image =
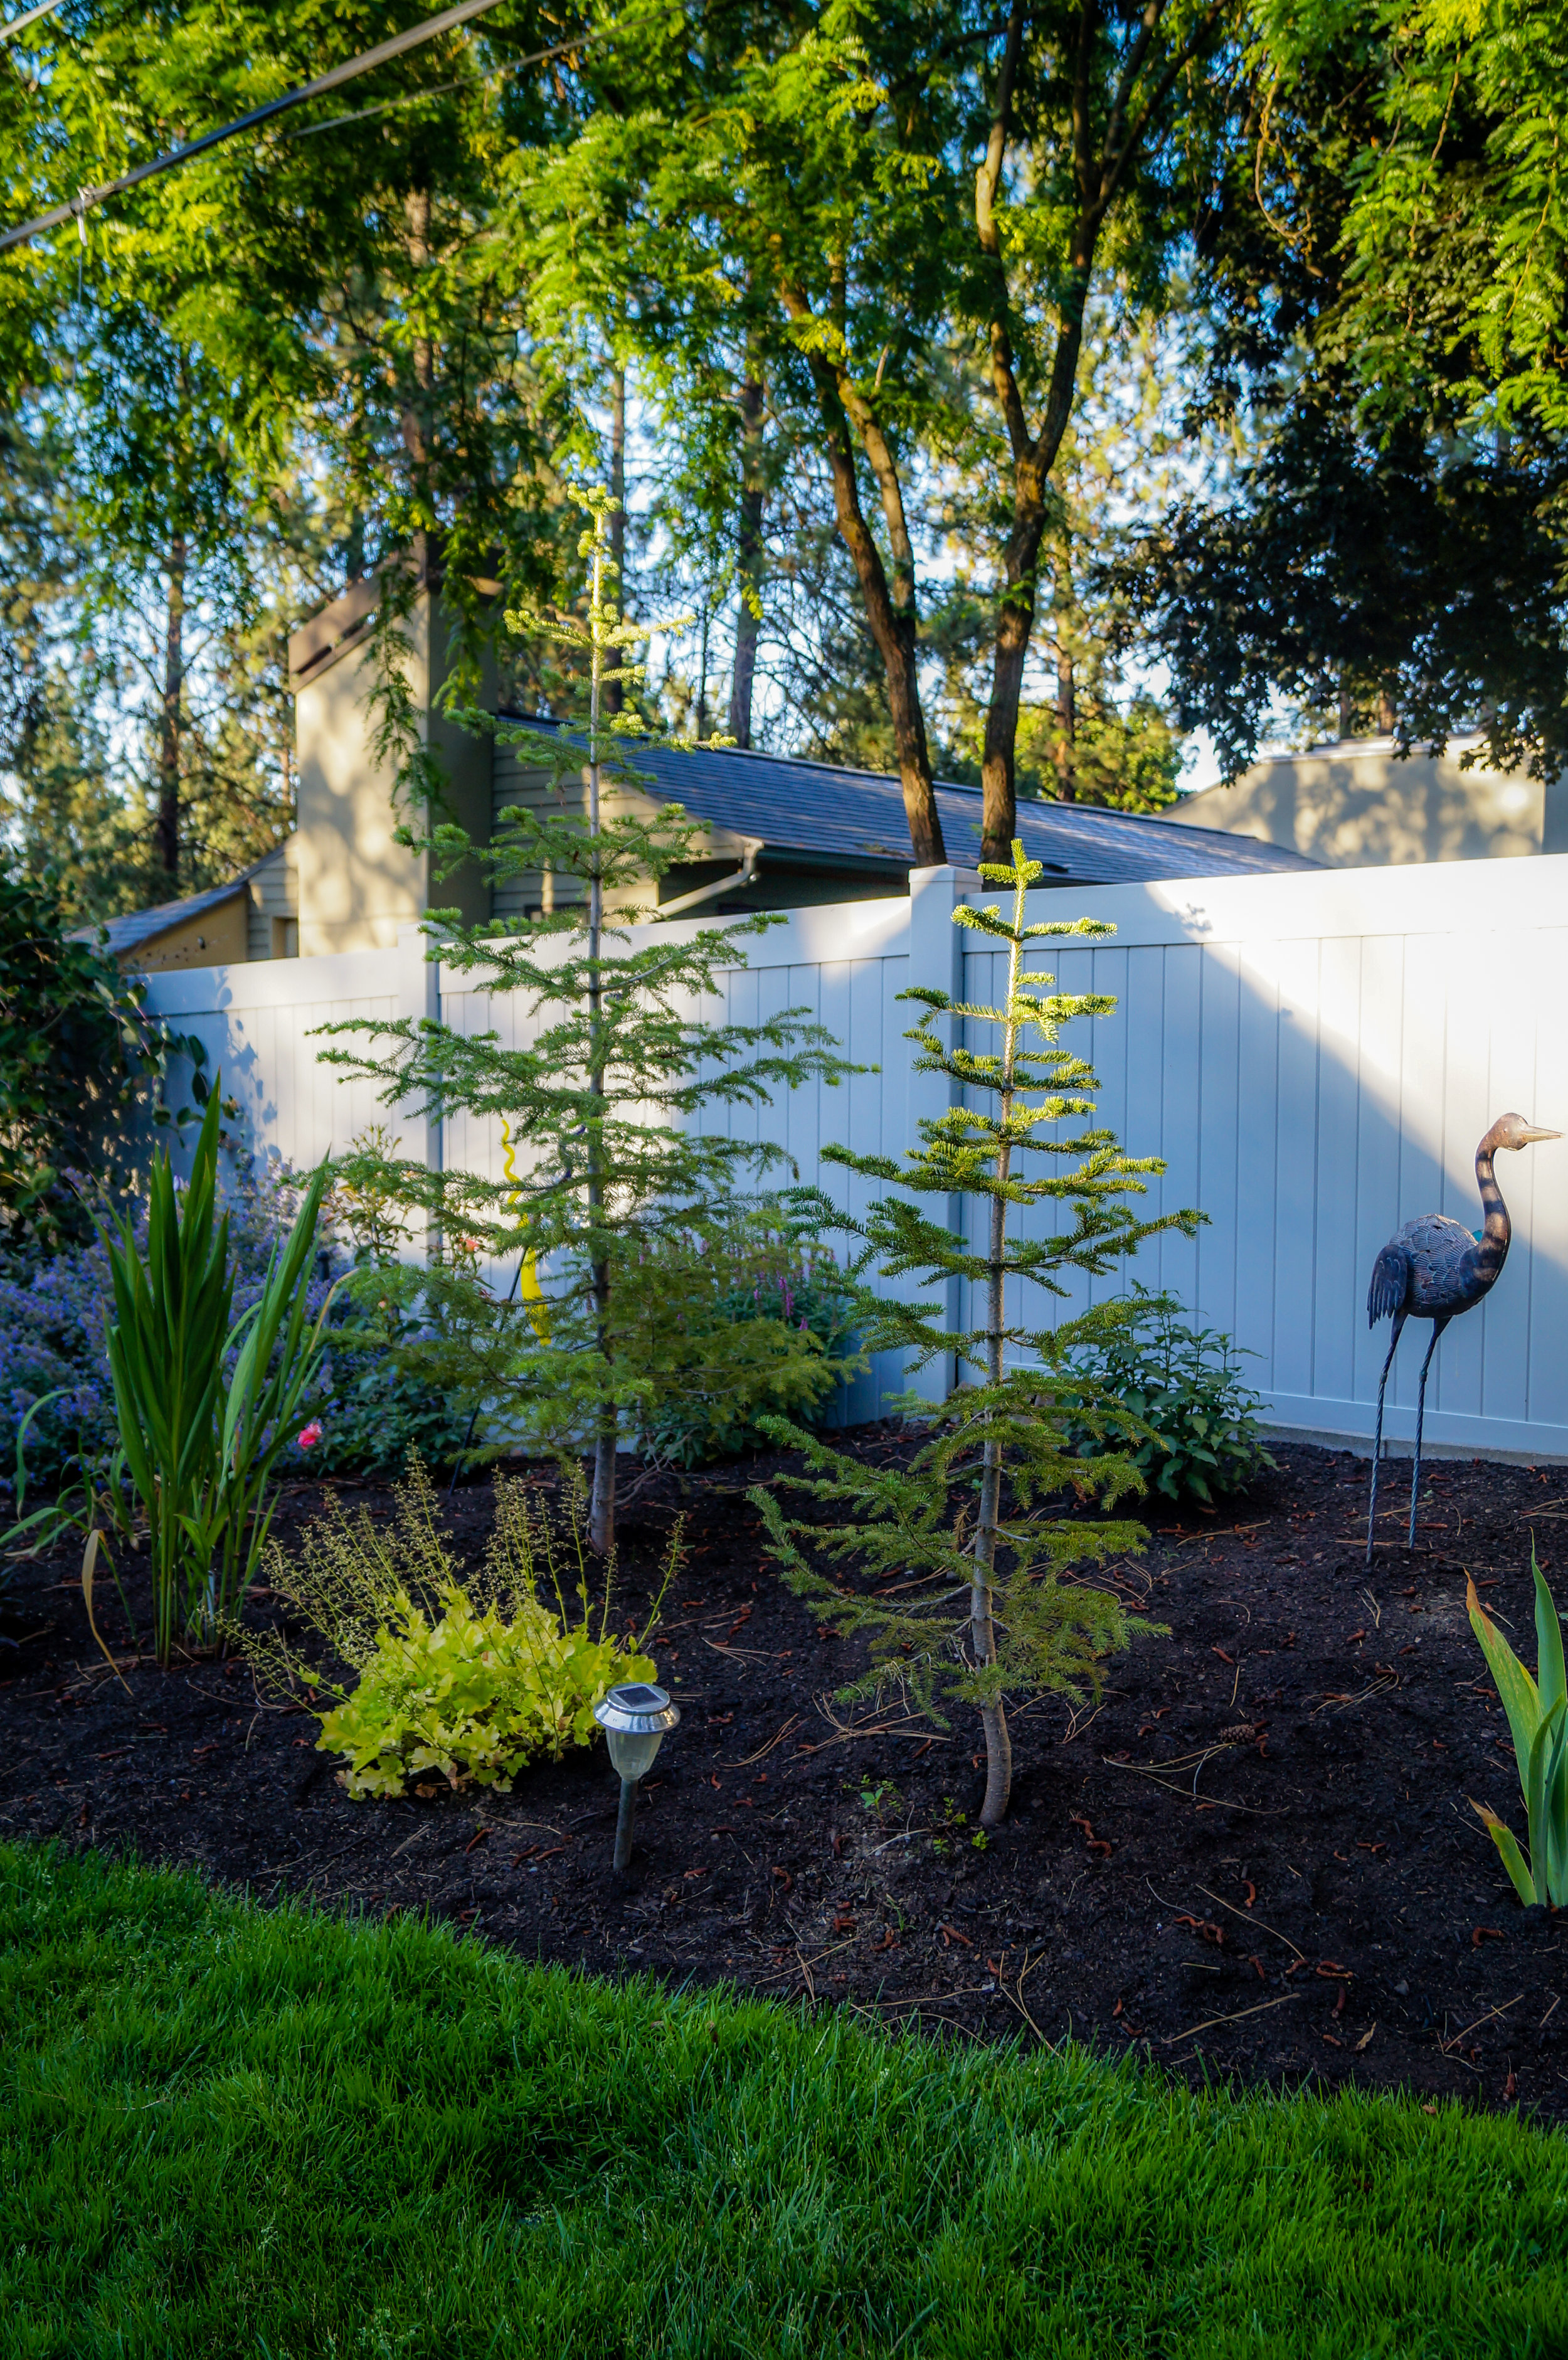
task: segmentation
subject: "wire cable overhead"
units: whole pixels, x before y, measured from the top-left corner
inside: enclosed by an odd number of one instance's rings
[[[0,44],[9,40],[31,24],[50,14],[62,4],[64,0],[38,0],[38,4],[14,19],[0,25]]]
[[[489,11],[499,0],[460,0],[460,4],[345,62],[295,91],[287,93],[162,156],[151,158],[111,182],[80,189],[75,197],[32,220],[0,235],[0,255],[73,218],[82,223],[88,210],[245,132],[256,127]],[[583,45],[587,36],[539,53],[540,58],[562,54]],[[3,29],[6,37],[32,19],[25,16]],[[37,17],[60,0],[47,0],[30,13]]]

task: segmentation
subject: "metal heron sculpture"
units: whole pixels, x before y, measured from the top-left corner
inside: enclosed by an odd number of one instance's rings
[[[1484,1217],[1482,1229],[1473,1232],[1443,1215],[1428,1214],[1408,1221],[1380,1251],[1374,1265],[1368,1295],[1368,1325],[1392,1316],[1393,1330],[1379,1384],[1367,1553],[1367,1564],[1372,1562],[1385,1393],[1391,1363],[1404,1326],[1410,1317],[1431,1319],[1433,1330],[1421,1370],[1408,1542],[1413,1547],[1428,1371],[1439,1338],[1452,1319],[1485,1298],[1502,1270],[1512,1234],[1509,1217],[1494,1173],[1494,1155],[1500,1150],[1519,1151],[1531,1142],[1559,1139],[1561,1132],[1531,1125],[1517,1113],[1503,1114],[1478,1143],[1475,1163]]]

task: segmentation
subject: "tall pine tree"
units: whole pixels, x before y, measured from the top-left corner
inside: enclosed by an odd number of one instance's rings
[[[1062,1579],[1067,1568],[1138,1547],[1147,1535],[1134,1521],[1072,1513],[1085,1499],[1107,1511],[1143,1485],[1128,1454],[1114,1448],[1089,1461],[1069,1452],[1068,1418],[1109,1441],[1140,1435],[1139,1422],[1072,1362],[1076,1350],[1106,1342],[1126,1326],[1124,1306],[1108,1301],[1046,1327],[1007,1317],[1007,1290],[1022,1282],[1061,1300],[1073,1275],[1104,1277],[1149,1237],[1173,1229],[1191,1234],[1203,1217],[1190,1209],[1145,1222],[1120,1200],[1165,1168],[1159,1159],[1128,1157],[1103,1127],[1054,1136],[1058,1125],[1094,1115],[1093,1068],[1057,1037],[1067,1021],[1113,1012],[1109,995],[1056,993],[1053,976],[1023,966],[1031,942],[1113,933],[1103,921],[1025,923],[1026,890],[1043,872],[1015,839],[1010,865],[983,865],[983,880],[1012,888],[1013,910],[959,908],[954,920],[1007,951],[1006,989],[997,1005],[956,1003],[937,989],[909,991],[928,1011],[913,1032],[916,1071],[942,1074],[967,1101],[920,1124],[920,1144],[903,1161],[829,1146],[823,1156],[888,1189],[859,1224],[818,1197],[823,1225],[856,1230],[885,1283],[918,1281],[912,1297],[862,1295],[867,1349],[902,1349],[916,1370],[953,1352],[975,1375],[930,1415],[930,1432],[906,1469],[863,1463],[778,1420],[770,1429],[806,1453],[810,1473],[783,1479],[820,1504],[811,1516],[787,1516],[774,1490],[752,1490],[788,1583],[841,1633],[870,1637],[870,1667],[859,1691],[901,1682],[928,1710],[950,1698],[979,1707],[987,1756],[982,1826],[1000,1823],[1011,1795],[1007,1696],[1097,1688],[1104,1657],[1152,1626],[1128,1614],[1110,1590]],[[980,1291],[979,1321],[955,1337],[931,1314],[953,1279]],[[985,1242],[974,1246],[921,1206],[957,1196],[983,1208]],[[1009,1233],[1009,1216],[1055,1205],[1069,1221],[1034,1239]],[[942,1040],[937,1023],[996,1027],[1000,1044],[986,1052]],[[1046,1157],[1065,1167],[1026,1176],[1023,1157]],[[822,1561],[852,1567],[863,1584],[848,1589]]]
[[[704,1109],[765,1105],[775,1091],[847,1070],[830,1036],[796,1009],[749,1024],[707,1022],[699,1011],[723,991],[722,972],[745,962],[739,939],[780,922],[776,915],[633,944],[626,926],[670,869],[702,855],[679,806],[639,810],[636,713],[605,719],[605,690],[636,688],[642,670],[614,660],[626,631],[615,585],[609,497],[576,491],[589,519],[580,549],[591,574],[583,617],[507,617],[521,634],[546,629],[580,665],[589,690],[585,727],[526,732],[530,761],[559,792],[504,813],[496,840],[482,846],[452,823],[435,827],[430,841],[449,869],[474,858],[497,885],[527,877],[542,904],[523,919],[463,925],[455,911],[433,912],[431,954],[476,989],[510,997],[518,1017],[516,1045],[425,1019],[329,1028],[371,1035],[376,1054],[341,1047],[325,1054],[379,1081],[388,1105],[419,1100],[445,1122],[461,1113],[502,1126],[516,1152],[506,1177],[390,1164],[350,1175],[421,1209],[438,1230],[437,1263],[413,1282],[452,1334],[487,1338],[492,1412],[504,1394],[519,1426],[542,1442],[593,1450],[590,1541],[602,1553],[615,1543],[616,1448],[626,1415],[656,1409],[662,1378],[691,1385],[691,1346],[663,1357],[645,1341],[689,1300],[726,1285],[746,1211],[746,1183],[782,1158],[777,1148],[701,1127]],[[702,1338],[717,1384],[755,1382],[757,1338],[719,1323]],[[517,1262],[519,1283],[504,1303],[481,1289],[474,1266],[479,1248]],[[806,1363],[821,1351],[804,1329],[777,1323],[768,1342],[778,1359]],[[776,1392],[811,1398],[799,1371],[775,1371]]]

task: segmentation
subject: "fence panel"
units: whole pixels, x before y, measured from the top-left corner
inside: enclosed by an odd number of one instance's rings
[[[1133,1276],[1177,1291],[1193,1317],[1234,1335],[1278,1425],[1301,1431],[1369,1437],[1388,1328],[1367,1333],[1365,1288],[1376,1251],[1405,1218],[1432,1209],[1477,1224],[1473,1150],[1490,1120],[1509,1108],[1568,1131],[1568,857],[1219,880],[1032,895],[1030,917],[1096,916],[1117,928],[1108,943],[1041,946],[1063,989],[1111,991],[1117,1011],[1067,1030],[1100,1072],[1102,1114],[1132,1153],[1163,1156],[1169,1168],[1142,1202],[1152,1212],[1196,1203],[1209,1217],[1196,1241],[1157,1240],[1100,1294]],[[898,1156],[944,1099],[932,1077],[913,1074],[899,993],[913,980],[993,1003],[1004,987],[1005,965],[982,938],[948,923],[973,872],[922,871],[915,897],[801,911],[746,945],[747,961],[722,973],[711,1014],[743,1023],[801,1007],[866,1070],[834,1089],[814,1080],[760,1109],[710,1107],[702,1119],[784,1152],[774,1178],[819,1181],[838,1207],[864,1214],[871,1187],[820,1157],[830,1141]],[[416,929],[394,950],[164,974],[148,979],[151,1007],[204,1041],[257,1151],[305,1169],[384,1119],[408,1153],[501,1177],[500,1127],[454,1117],[443,1140],[410,1114],[380,1107],[374,1086],[320,1065],[317,1028],[334,1020],[442,1014],[453,1026],[520,1039],[528,1012],[428,963]],[[1438,1349],[1427,1408],[1432,1438],[1463,1448],[1568,1457],[1568,1141],[1498,1159],[1515,1231],[1508,1266],[1487,1302],[1454,1323]],[[1390,1380],[1389,1432],[1409,1438],[1424,1331],[1410,1331]],[[867,1417],[903,1372],[884,1367],[853,1388],[844,1412]],[[1009,1315],[1045,1326],[1052,1307],[1012,1298]],[[949,1316],[955,1328],[975,1313],[953,1288]],[[1077,1287],[1055,1317],[1090,1299]]]
[[[1194,1246],[1167,1240],[1145,1249],[1123,1274],[1176,1291],[1198,1321],[1223,1328],[1256,1357],[1247,1366],[1279,1426],[1356,1438],[1371,1435],[1388,1328],[1367,1334],[1365,1295],[1375,1253],[1403,1220],[1430,1210],[1478,1225],[1474,1149],[1493,1119],[1510,1109],[1568,1131],[1568,1043],[1559,1012],[1568,997],[1568,857],[1111,889],[1073,895],[1073,912],[1114,923],[1117,945],[1093,953],[1094,988],[1117,992],[1116,1014],[1075,1026],[1103,1077],[1102,1109],[1132,1153],[1163,1155],[1169,1170],[1148,1201],[1164,1210],[1195,1201],[1210,1218]],[[1515,1230],[1508,1262],[1490,1296],[1451,1326],[1437,1351],[1428,1393],[1427,1431],[1436,1443],[1543,1456],[1568,1456],[1568,1142],[1497,1158]],[[1430,1329],[1408,1329],[1390,1382],[1387,1429],[1397,1441],[1413,1436],[1418,1374]],[[1000,962],[972,935],[966,996],[995,989]],[[1084,989],[1083,953],[1052,957],[1067,989]],[[1032,895],[1030,918],[1057,915],[1061,896]]]
[[[404,1153],[421,1159],[430,1152],[425,1127],[389,1113],[379,1102],[376,1084],[321,1062],[321,1051],[332,1045],[320,1037],[321,1027],[354,1019],[387,1023],[417,1004],[421,1013],[432,997],[423,967],[423,945],[412,931],[398,949],[169,971],[148,978],[148,1007],[179,1032],[198,1037],[205,1046],[207,1076],[221,1073],[223,1091],[237,1102],[236,1133],[263,1162],[307,1172],[325,1157],[343,1154],[356,1134],[381,1120],[404,1134]],[[170,1090],[189,1092],[190,1062],[178,1061]]]

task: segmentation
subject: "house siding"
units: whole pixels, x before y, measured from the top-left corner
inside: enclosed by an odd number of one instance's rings
[[[274,922],[291,926],[292,955],[298,956],[298,928],[299,903],[297,839],[290,836],[251,871],[248,880],[248,901],[246,916],[246,957],[248,961],[267,960],[278,955],[275,948]]]

